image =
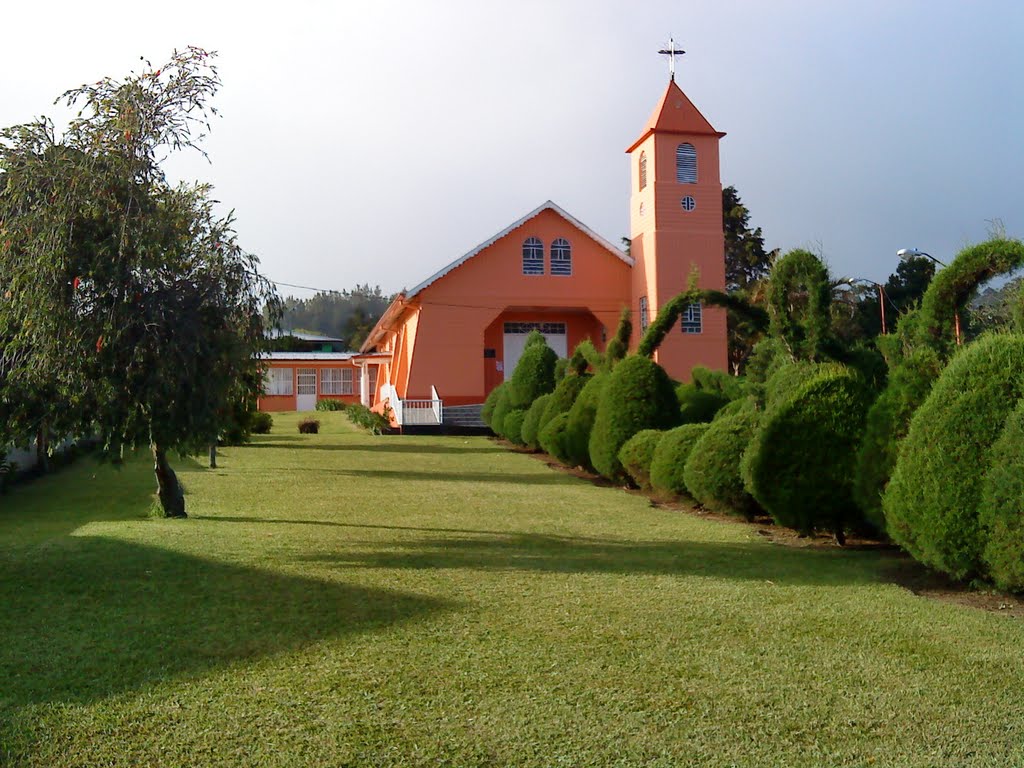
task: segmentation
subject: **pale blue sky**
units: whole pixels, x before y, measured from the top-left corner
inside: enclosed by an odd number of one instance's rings
[[[655,52],[671,34],[687,52],[676,79],[713,125],[729,134],[722,142],[722,183],[736,185],[771,247],[819,249],[837,274],[882,279],[896,268],[895,250],[914,245],[946,261],[966,244],[986,237],[989,219],[1001,219],[1010,235],[1024,236],[1024,3],[1001,0],[965,2],[666,1],[588,0],[321,2],[140,4],[99,0],[4,8],[0,66],[0,125],[22,122],[37,114],[60,114],[50,102],[68,86],[130,70],[142,56],[161,62],[173,48],[193,44],[219,51],[224,88],[215,103],[223,113],[208,144],[212,166],[193,157],[174,160],[173,174],[212,181],[218,198],[236,210],[241,243],[261,257],[264,272],[275,280],[335,289],[377,282],[388,292],[417,282],[549,198],[615,243],[628,232],[628,176],[625,148],[635,138],[667,83],[666,64]]]

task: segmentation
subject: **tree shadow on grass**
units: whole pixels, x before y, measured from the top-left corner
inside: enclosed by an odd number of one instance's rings
[[[456,607],[454,603],[390,590],[375,589],[267,572],[108,538],[71,536],[18,557],[0,558],[0,681],[0,724],[9,720],[11,709],[47,702],[84,703],[126,691],[139,690],[168,679],[195,676],[238,661],[296,650],[328,637],[366,632]]]
[[[498,483],[518,485],[558,485],[565,486],[589,483],[567,474],[542,472],[532,473],[513,473],[501,471],[491,472],[454,472],[442,469],[435,472],[422,470],[354,469],[336,469],[317,466],[307,467],[268,468],[266,472],[309,473],[322,476],[331,475],[342,477],[354,477],[369,478],[382,481],[414,481],[471,483]]]
[[[691,576],[809,586],[847,586],[880,582],[878,553],[801,549],[754,542],[670,541],[636,541],[517,533],[431,537],[413,540],[399,539],[380,544],[379,551],[363,551],[307,558],[312,561],[333,564],[340,568],[429,569],[467,569],[483,571],[525,571],[552,573]]]
[[[456,444],[457,438],[446,438],[453,441],[452,445],[429,443],[410,443],[398,442],[403,438],[389,437],[373,443],[334,443],[328,444],[308,442],[298,445],[289,443],[286,447],[290,449],[326,451],[385,453],[436,454],[452,454],[459,455],[508,453],[507,449],[491,445],[484,446]],[[244,447],[263,448],[272,448],[285,447],[277,444],[262,441],[249,443]]]

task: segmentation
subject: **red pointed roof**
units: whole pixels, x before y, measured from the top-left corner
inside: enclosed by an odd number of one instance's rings
[[[651,115],[640,136],[625,152],[630,153],[653,132],[699,135],[713,135],[720,138],[727,135],[715,129],[700,112],[678,86],[674,80],[670,80],[667,89]]]

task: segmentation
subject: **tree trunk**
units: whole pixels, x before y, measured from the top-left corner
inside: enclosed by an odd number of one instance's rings
[[[154,442],[152,449],[154,460],[154,471],[157,479],[159,500],[165,517],[172,518],[186,518],[185,504],[182,490],[177,478],[176,474],[167,461],[166,451]]]
[[[48,449],[48,443],[49,431],[45,420],[41,422],[37,431],[36,438],[36,454],[37,464],[41,472],[47,473],[51,470]]]
[[[216,464],[217,454],[217,445],[216,441],[210,443],[209,450],[209,467],[213,469],[217,468],[217,462]]]

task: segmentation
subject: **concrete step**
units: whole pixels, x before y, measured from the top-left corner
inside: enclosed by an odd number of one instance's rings
[[[480,415],[482,404],[474,404],[472,405],[450,406],[445,406],[443,414],[443,419],[445,426],[487,429]]]

